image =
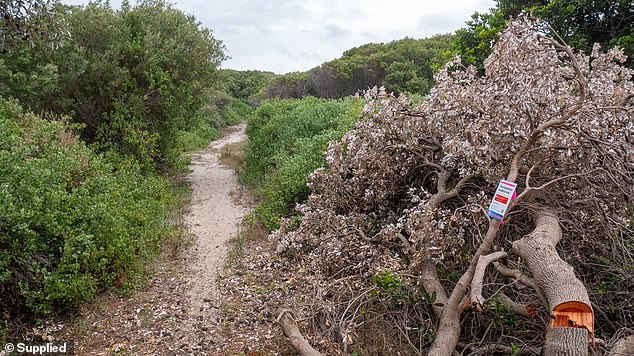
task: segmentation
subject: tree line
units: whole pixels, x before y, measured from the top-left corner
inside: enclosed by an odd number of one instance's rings
[[[376,86],[384,86],[392,91],[426,94],[433,84],[433,72],[446,61],[444,55],[451,47],[453,36],[446,34],[423,39],[406,38],[385,43],[371,43],[350,49],[344,52],[341,58],[326,62],[306,72],[297,72],[276,76],[257,94],[256,99],[269,98],[300,98],[311,95],[320,98],[342,98]]]
[[[390,92],[426,95],[434,83],[433,74],[454,55],[460,55],[464,66],[475,65],[482,73],[484,60],[491,52],[491,46],[510,19],[522,13],[529,13],[546,21],[555,33],[577,50],[590,53],[594,44],[599,43],[605,50],[617,46],[623,48],[630,59],[634,53],[634,8],[629,0],[607,0],[595,1],[573,0],[498,0],[495,7],[484,13],[475,13],[462,29],[457,30],[454,34],[437,35],[421,39],[406,38],[385,43],[370,43],[345,51],[341,58],[326,62],[305,72],[296,72],[274,76],[258,94],[252,98],[255,103],[265,98],[301,98],[307,96],[323,98],[341,98],[377,86],[383,86]],[[632,67],[632,60],[628,59],[627,65]]]

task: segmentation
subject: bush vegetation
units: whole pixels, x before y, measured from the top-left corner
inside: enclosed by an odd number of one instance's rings
[[[254,70],[240,71],[228,69],[224,69],[220,71],[223,90],[233,97],[244,100],[248,100],[258,93],[275,77],[275,73]]]
[[[14,319],[25,314],[41,315],[74,306],[79,302],[91,299],[97,291],[116,285],[125,285],[135,273],[141,271],[143,263],[158,251],[163,237],[176,231],[166,222],[169,210],[175,202],[173,185],[166,178],[144,175],[138,162],[130,157],[99,154],[92,151],[73,132],[75,126],[68,123],[66,118],[43,119],[24,111],[14,102],[0,100],[0,172],[0,301],[4,312]]]
[[[22,105],[35,112],[50,112],[71,117],[73,122],[84,124],[78,134],[100,151],[114,150],[126,156],[134,156],[145,171],[170,171],[182,165],[179,149],[197,147],[204,141],[215,136],[214,130],[228,122],[236,121],[235,108],[232,98],[219,89],[218,65],[225,59],[223,43],[212,36],[211,30],[201,27],[194,17],[174,8],[160,0],[146,0],[133,7],[125,4],[120,10],[113,10],[107,2],[94,2],[84,7],[57,7],[56,16],[66,26],[59,31],[69,34],[64,39],[54,44],[15,40],[0,56],[0,96],[17,98]]]
[[[309,189],[306,183],[306,176],[315,169],[326,164],[323,155],[329,141],[338,139],[354,125],[361,112],[361,100],[350,97],[344,100],[328,100],[309,97],[302,99],[271,100],[263,102],[248,121],[247,132],[249,140],[245,158],[246,167],[241,179],[248,185],[254,187],[261,201],[256,209],[259,217],[267,228],[273,229],[278,226],[280,217],[293,213],[295,204],[304,200],[308,195]]]
[[[173,178],[182,174],[185,162],[181,152],[201,148],[217,136],[220,127],[238,122],[252,110],[246,99],[233,97],[221,84],[218,66],[225,57],[223,44],[195,19],[161,0],[144,0],[131,7],[126,1],[120,10],[113,10],[107,2],[92,2],[84,7],[64,6],[56,0],[11,0],[2,6],[5,21],[0,24],[0,136],[0,341],[22,321],[34,320],[44,315],[70,309],[104,289],[131,286],[148,260],[165,244],[181,237],[173,216],[184,201],[181,188]]]

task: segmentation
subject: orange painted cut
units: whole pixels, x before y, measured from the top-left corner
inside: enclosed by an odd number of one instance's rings
[[[573,327],[586,328],[590,334],[594,334],[594,321],[592,309],[585,303],[574,301],[562,303],[556,306],[553,311],[553,317],[549,326],[553,328],[558,327]]]

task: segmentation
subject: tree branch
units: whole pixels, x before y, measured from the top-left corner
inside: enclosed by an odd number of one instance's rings
[[[503,265],[498,262],[493,262],[494,268],[501,274],[506,277],[515,279],[519,282],[533,289],[537,295],[541,302],[544,307],[549,311],[549,306],[546,299],[541,292],[534,279],[528,277],[523,274],[520,270],[514,269],[509,268]]]
[[[293,348],[298,352],[300,356],[321,356],[322,354],[313,348],[303,336],[300,331],[290,311],[285,309],[285,310],[280,311],[279,315],[275,321],[280,325],[285,336]]]
[[[437,337],[432,346],[429,352],[430,355],[435,354],[443,354],[447,350],[455,350],[458,340],[458,336],[460,328],[460,315],[462,311],[460,303],[463,299],[473,278],[479,257],[489,251],[498,232],[501,225],[499,221],[492,219],[489,222],[489,227],[483,241],[474,255],[466,272],[460,277],[446,303],[441,316],[437,333]]]
[[[426,259],[423,263],[423,265],[420,276],[420,280],[425,290],[428,295],[436,294],[436,299],[433,306],[434,311],[437,317],[441,318],[442,311],[447,303],[447,295],[445,290],[441,283],[437,273],[436,264],[432,259]],[[436,304],[443,304],[441,306]]]
[[[500,301],[503,305],[517,314],[527,317],[533,318],[536,314],[536,308],[529,304],[524,304],[518,303],[514,301],[509,297],[503,293],[498,293]]]
[[[582,108],[584,102],[587,96],[586,88],[587,82],[581,70],[574,54],[569,46],[557,42],[549,38],[543,37],[557,48],[566,52],[570,60],[571,65],[576,75],[576,79],[579,84],[579,100],[558,118],[553,118],[543,123],[531,132],[522,146],[512,159],[507,178],[508,181],[515,182],[519,172],[520,162],[525,154],[538,139],[542,135],[544,131],[550,128],[562,125]],[[561,42],[564,41],[550,28]]]
[[[518,195],[516,200],[519,200],[525,196],[532,191],[535,191],[543,189],[559,181],[570,178],[575,177],[584,176],[603,169],[599,168],[590,171],[581,173],[571,174],[557,178],[546,183],[540,186],[535,188],[530,186],[529,182],[532,171],[537,165],[533,165],[527,174],[525,183],[526,187],[522,193]]]
[[[499,251],[486,255],[478,257],[478,261],[471,284],[471,291],[470,296],[471,302],[474,307],[477,311],[481,311],[483,306],[485,302],[485,298],[482,295],[483,281],[485,274],[486,269],[489,264],[500,259],[507,257],[507,252]]]

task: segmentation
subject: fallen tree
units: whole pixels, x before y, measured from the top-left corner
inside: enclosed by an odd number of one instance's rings
[[[632,71],[620,65],[626,59],[618,48],[603,54],[597,46],[590,56],[574,53],[563,41],[545,36],[539,24],[523,18],[509,24],[485,64],[486,74],[480,77],[474,67],[463,68],[456,58],[436,75],[437,84],[423,102],[414,108],[406,96],[395,97],[376,88],[366,94],[365,118],[339,142],[330,143],[327,157],[328,167],[315,171],[309,179],[313,193],[299,209],[304,214],[298,228],[288,220],[276,234],[280,251],[294,251],[325,281],[315,297],[325,306],[312,309],[314,333],[330,337],[348,351],[360,329],[368,328],[368,312],[376,323],[383,319],[377,314],[396,308],[416,312],[393,323],[413,354],[452,355],[464,337],[464,350],[514,350],[515,341],[526,344],[526,351],[541,347],[545,355],[585,355],[595,330],[593,302],[585,284],[577,275],[586,254],[595,254],[621,266],[632,265],[631,229],[634,155]],[[489,332],[499,316],[489,314],[489,327],[474,327],[465,335],[465,323],[478,324],[484,310],[525,311],[527,320],[536,314],[535,306],[544,311],[533,321],[525,321],[526,336],[540,330],[540,346],[501,331]],[[488,217],[486,208],[501,179],[516,187],[516,199],[509,201],[505,217]],[[344,290],[348,303],[330,303]],[[618,320],[620,327],[631,327],[632,320]],[[493,262],[496,273],[487,273],[487,266]],[[557,247],[566,251],[563,258],[557,253]],[[505,283],[512,276],[516,282]]]
[[[301,356],[320,356],[321,354],[313,348],[303,336],[300,331],[295,321],[292,317],[291,312],[287,310],[281,310],[276,320],[282,329],[285,336],[295,351]]]
[[[513,250],[525,260],[529,269],[535,277],[537,287],[544,294],[552,320],[547,331],[543,351],[544,355],[582,355],[587,354],[587,348],[588,332],[592,333],[594,329],[594,318],[588,294],[584,285],[576,276],[572,267],[560,258],[555,248],[562,238],[562,232],[557,214],[549,210],[540,210],[535,213],[535,230],[521,239],[513,242]]]

